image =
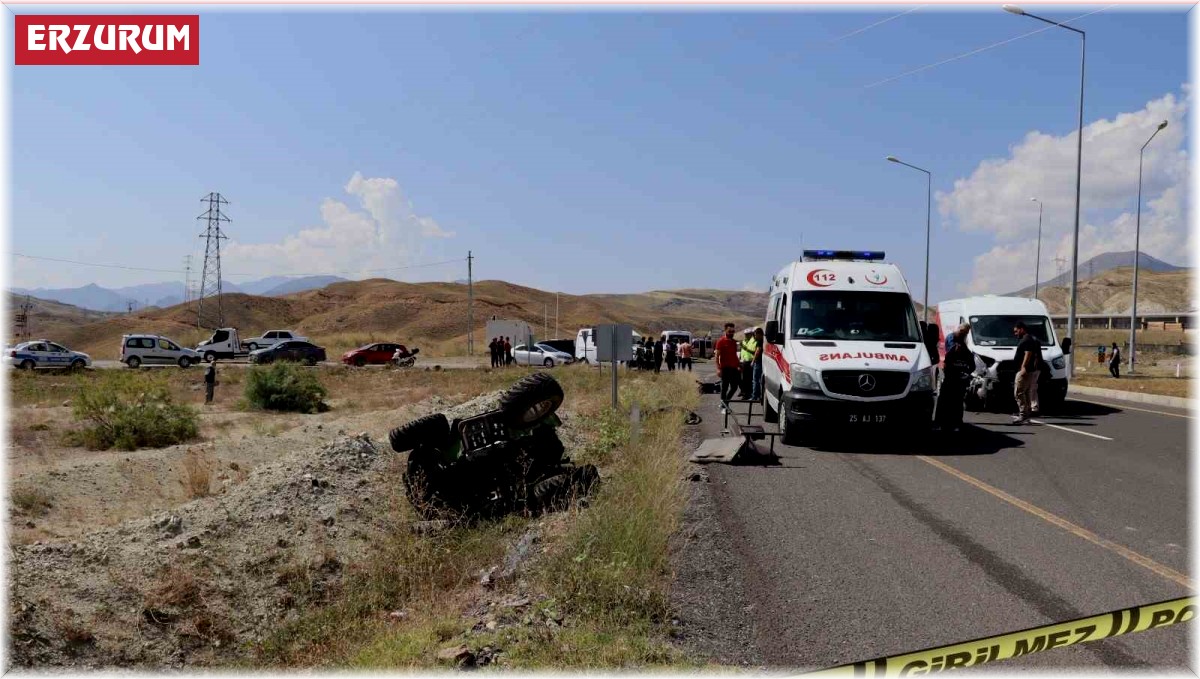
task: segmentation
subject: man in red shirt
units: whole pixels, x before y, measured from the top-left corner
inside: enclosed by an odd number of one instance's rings
[[[734,395],[739,386],[740,377],[737,341],[733,340],[735,327],[733,323],[726,323],[724,327],[724,334],[716,343],[714,350],[716,365],[722,384],[721,392],[722,408],[727,408],[728,402]]]

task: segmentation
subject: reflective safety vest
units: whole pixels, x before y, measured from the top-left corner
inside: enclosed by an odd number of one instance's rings
[[[752,362],[758,345],[752,336],[750,339],[745,340],[741,343],[740,358],[741,362]]]

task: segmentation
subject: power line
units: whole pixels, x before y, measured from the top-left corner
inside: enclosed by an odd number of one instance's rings
[[[1036,34],[1055,28],[1056,26],[1050,25],[976,49],[939,61],[916,68],[902,73],[864,86],[863,89],[869,89],[886,84],[905,77],[987,51]],[[1059,23],[1067,24],[1106,10],[1117,5],[1110,5]]]
[[[833,44],[849,38],[867,31],[871,29],[887,23],[923,8],[926,5],[918,5],[918,6],[855,30],[830,40],[825,44]]]
[[[222,277],[220,255],[220,242],[229,238],[222,232],[221,223],[231,221],[228,216],[222,213],[222,206],[229,203],[219,193],[211,192],[200,201],[207,201],[208,209],[196,219],[206,221],[206,231],[199,236],[205,240],[206,245],[197,305],[197,327],[215,329],[222,327],[224,323],[222,300]],[[215,301],[216,309],[215,317],[209,318],[210,322],[205,324],[204,307],[206,298],[212,298],[209,309]]]
[[[176,274],[187,273],[183,270],[174,270],[133,266],[116,264],[104,264],[57,258],[30,255],[13,252],[10,256],[36,260],[96,267],[103,268]],[[375,273],[429,267],[464,262],[465,258],[456,259],[379,269],[330,271],[311,273],[302,273],[282,274],[289,277],[299,277],[342,274]],[[223,272],[223,277],[236,276],[264,276],[264,272],[252,273],[245,273]]]

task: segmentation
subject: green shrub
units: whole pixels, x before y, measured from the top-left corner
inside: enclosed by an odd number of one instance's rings
[[[328,393],[314,372],[290,363],[280,362],[264,367],[254,366],[247,371],[244,395],[250,406],[261,409],[294,412],[313,413],[322,411],[326,407],[323,400]]]
[[[74,417],[85,425],[73,438],[88,448],[133,450],[140,447],[163,447],[192,440],[198,436],[198,415],[191,406],[173,403],[166,379],[160,375],[131,371],[104,371],[98,379],[83,381],[77,388],[73,403]]]

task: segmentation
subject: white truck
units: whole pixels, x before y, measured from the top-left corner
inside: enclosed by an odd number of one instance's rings
[[[936,355],[938,338],[937,326],[919,321],[905,281],[897,265],[882,262],[883,252],[806,250],[801,260],[787,265],[772,278],[766,320],[763,368],[766,420],[777,421],[785,443],[795,442],[802,433],[818,428],[849,427],[860,429],[898,426],[920,431],[931,427],[934,402],[934,363],[930,355]]]
[[[258,349],[267,348],[271,347],[281,342],[292,341],[309,342],[309,338],[296,334],[289,330],[270,330],[257,337],[246,338],[242,343],[242,346],[249,351],[252,352]]]
[[[264,333],[260,336],[241,340],[237,328],[218,328],[209,339],[197,345],[196,350],[207,363],[219,359],[233,359],[248,358],[250,352],[263,348],[268,348],[283,341],[296,341],[309,342],[308,338],[297,335],[287,330],[272,330]]]
[[[204,361],[211,363],[218,359],[224,359],[247,358],[249,353],[240,342],[237,328],[221,328],[214,331],[213,335],[207,340],[197,345],[195,350],[202,356]]]
[[[976,358],[976,370],[966,394],[966,406],[974,411],[1012,406],[1015,376],[1018,369],[1013,359],[1018,341],[1013,332],[1015,322],[1020,321],[1040,344],[1043,360],[1050,370],[1040,372],[1038,383],[1039,408],[1044,411],[1058,409],[1065,401],[1068,385],[1067,356],[1071,349],[1070,337],[1058,341],[1045,304],[1036,299],[988,295],[943,301],[936,305],[935,322],[939,327],[939,353],[944,357],[946,339],[964,322],[972,326],[967,338],[967,345]]]

